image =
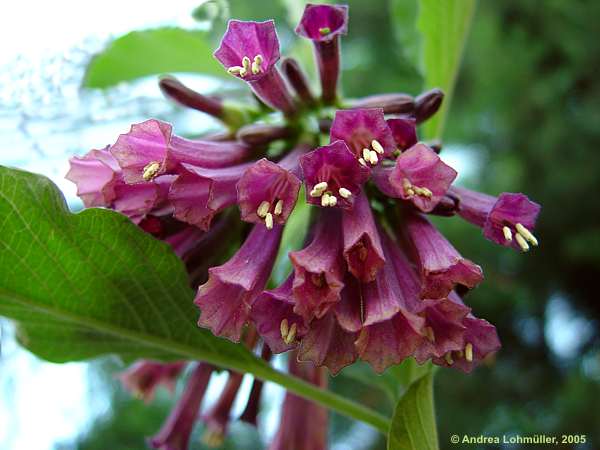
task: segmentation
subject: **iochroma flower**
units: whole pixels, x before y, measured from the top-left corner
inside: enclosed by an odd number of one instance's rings
[[[334,375],[360,358],[379,372],[412,356],[420,364],[427,362],[468,372],[501,347],[494,325],[476,317],[461,297],[483,281],[483,269],[460,253],[429,220],[428,216],[460,217],[481,228],[486,239],[524,253],[539,244],[533,230],[541,207],[520,193],[502,193],[497,198],[453,185],[458,173],[439,156],[441,145],[419,142],[416,126],[436,113],[444,96],[438,88],[414,97],[404,93],[376,94],[361,99],[345,100],[339,90],[341,41],[348,30],[347,6],[307,4],[296,34],[313,42],[322,92],[316,96],[296,59],[282,58],[274,22],[231,21],[214,56],[233,78],[249,86],[255,102],[238,108],[226,99],[197,93],[170,76],[159,82],[168,99],[211,115],[223,123],[223,132],[194,139],[176,136],[171,125],[153,118],[135,125],[105,148],[72,159],[68,178],[74,182],[86,207],[107,207],[123,213],[148,233],[169,243],[186,264],[199,312],[198,324],[216,335],[254,348],[262,344],[262,357],[268,361],[273,353],[289,352],[290,372],[322,387],[326,382],[325,369]],[[213,367],[201,362],[194,367],[179,402],[161,431],[149,441],[154,448],[186,449],[193,423],[199,418],[206,424],[205,442],[218,445],[224,439],[243,374],[232,372],[219,400],[204,415],[198,412]],[[283,407],[280,428],[270,448],[326,449],[327,414],[318,407],[288,393]],[[121,375],[126,386],[148,400],[159,384],[172,385],[185,363],[164,364],[144,360]],[[306,221],[293,229],[295,241],[304,243],[287,254],[278,256],[283,234],[298,208],[310,213],[298,215]],[[242,419],[256,425],[262,382],[256,379]],[[288,273],[275,280],[272,267],[286,267],[285,258],[289,258]]]

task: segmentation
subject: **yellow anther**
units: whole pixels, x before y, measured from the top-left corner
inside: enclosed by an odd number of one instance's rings
[[[376,140],[372,140],[371,145],[371,146],[376,152],[380,154],[384,154],[384,149],[382,145]]]
[[[157,176],[160,169],[160,163],[155,161],[153,161],[146,165],[143,169],[142,178],[146,181],[150,181],[156,177]]]
[[[312,190],[311,190],[309,195],[312,197],[320,197],[323,193],[323,191],[322,190],[318,190],[314,189]]]
[[[329,206],[329,200],[330,194],[326,192],[326,193],[323,194],[321,198],[321,206],[325,207]]]
[[[273,216],[270,212],[266,214],[265,219],[265,225],[268,230],[271,230],[273,227]]]
[[[363,158],[359,158],[358,160],[361,165],[366,167],[367,165],[364,159]]]
[[[280,331],[282,338],[285,342],[285,340],[289,333],[289,324],[287,319],[283,319],[280,324]]]
[[[288,333],[287,334],[283,339],[285,344],[290,344],[294,342],[297,332],[297,324],[293,323],[289,329]]]
[[[343,187],[338,190],[339,194],[342,198],[347,199],[352,195],[351,191]]]
[[[313,189],[315,190],[324,191],[328,188],[328,183],[324,181],[316,184]]]
[[[331,28],[329,27],[323,27],[318,29],[319,33],[323,36],[325,36],[330,33],[331,33]]]
[[[270,208],[270,203],[267,201],[262,201],[259,206],[257,210],[257,215],[261,218],[265,218]]]
[[[425,187],[422,187],[420,196],[421,195],[427,198],[431,198],[433,194],[431,190]]]
[[[336,206],[337,202],[337,198],[333,195],[329,195],[329,197],[328,206],[332,207]]]
[[[451,352],[449,352],[445,354],[445,359],[448,364],[451,365],[454,363]]]
[[[435,335],[433,330],[431,327],[427,326],[424,330],[427,338],[430,342],[434,342],[435,340]]]
[[[274,209],[274,213],[275,215],[279,215],[282,213],[283,209],[283,200],[279,199],[277,202]]]
[[[510,242],[511,240],[512,242],[512,233],[511,229],[507,226],[503,226],[502,230],[505,240]]]
[[[255,56],[251,67],[252,73],[256,75],[256,74],[260,73],[261,69],[261,64],[263,61],[262,54],[261,56],[260,54]]]
[[[465,358],[468,362],[472,362],[473,360],[473,346],[471,343],[467,343],[465,347]]]
[[[378,163],[378,159],[377,152],[376,152],[372,150],[369,153],[369,159],[371,163],[372,164],[374,165]]]
[[[239,66],[232,66],[227,69],[227,72],[232,75],[241,75],[241,74],[244,70],[244,68]]]
[[[370,161],[370,150],[366,148],[365,147],[362,151],[362,155],[364,160],[366,161]]]
[[[516,233],[515,236],[515,238],[518,244],[524,252],[527,252],[529,250],[529,246],[526,240],[520,233]]]
[[[518,233],[521,235],[528,241],[535,246],[538,246],[538,242],[535,236],[525,227],[520,223],[517,223],[515,227]]]

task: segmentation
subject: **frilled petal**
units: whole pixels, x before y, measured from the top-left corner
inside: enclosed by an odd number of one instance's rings
[[[281,353],[289,350],[297,346],[298,340],[302,338],[308,329],[303,318],[294,312],[294,307],[295,303],[292,290],[294,278],[292,274],[282,285],[273,290],[263,292],[252,305],[251,317],[256,326],[257,331],[272,351],[274,353]]]
[[[203,440],[209,447],[218,447],[222,444],[228,429],[229,425],[232,407],[242,383],[244,375],[237,372],[230,372],[229,377],[217,401],[207,413],[202,418],[206,428]]]
[[[341,293],[341,300],[334,306],[333,311],[338,323],[345,331],[352,332],[360,331],[363,324],[363,300],[361,294],[359,281],[347,272],[344,282],[345,286]]]
[[[240,162],[249,156],[251,152],[249,148],[242,144],[230,142],[194,141],[174,136],[170,124],[155,119],[151,119],[144,122],[132,125],[129,132],[120,135],[116,142],[110,149],[122,170],[124,180],[128,183],[137,183],[151,180],[164,173],[176,173],[180,163],[186,163],[209,168],[225,167]]]
[[[462,188],[453,187],[449,194],[458,199],[458,213],[466,220],[483,228],[483,233],[486,238],[500,245],[508,246],[525,251],[529,250],[529,244],[536,246],[538,242],[532,232],[534,230],[537,217],[541,209],[540,205],[530,200],[526,195],[519,193],[503,193],[496,197]]]
[[[356,197],[353,209],[349,211],[344,211],[342,215],[342,225],[344,248],[344,257],[348,266],[349,271],[363,282],[368,282],[374,279],[378,270],[382,267],[385,262],[381,241],[379,235],[367,196],[361,191]]]
[[[236,203],[237,199],[236,185],[243,174],[251,165],[243,164],[220,169],[207,169],[185,164],[181,165],[184,170],[173,183],[168,194],[169,199],[174,209],[174,217],[182,221],[196,226],[204,230],[209,230],[213,217],[220,211]]]
[[[389,157],[396,148],[396,144],[391,131],[384,117],[384,113],[382,108],[366,108],[362,109],[340,110],[336,111],[335,117],[331,127],[330,137],[332,142],[336,140],[344,140],[356,158],[364,160],[369,166],[377,164],[378,161],[385,157]]]
[[[390,128],[398,149],[403,150],[408,149],[417,144],[416,123],[415,119],[409,118],[393,118],[387,120],[388,127]]]
[[[348,15],[348,6],[342,5],[307,4],[300,22],[295,30],[298,35],[316,41],[324,41],[332,39],[334,36],[347,33]]]
[[[389,176],[389,182],[393,187],[397,197],[411,201],[416,207],[425,212],[430,212],[446,193],[451,184],[457,176],[457,172],[442,161],[435,152],[422,143],[418,143],[398,156],[396,163]]]
[[[446,297],[458,284],[472,289],[484,279],[481,267],[462,257],[454,247],[448,241],[422,214],[407,212],[404,222],[406,236],[418,264],[422,283],[421,298],[437,299]]]
[[[297,176],[275,163],[263,158],[247,169],[237,183],[238,203],[240,208],[242,220],[254,223],[274,223],[284,224],[292,211],[296,202],[301,183]]]
[[[273,20],[261,22],[230,20],[225,34],[222,39],[219,48],[215,51],[214,55],[231,74],[247,81],[253,81],[261,78],[271,70],[280,57],[279,42]],[[249,59],[244,64],[244,58]]]
[[[256,297],[261,293],[270,275],[279,246],[282,233],[282,227],[276,224],[271,231],[262,225],[255,225],[245,242],[231,259],[223,265],[209,269],[209,280],[200,287],[194,302],[201,310],[199,326],[211,329],[215,335],[225,337],[235,342],[239,341],[242,329],[248,318],[251,305]]]
[[[367,180],[369,176],[369,170],[358,163],[346,144],[342,141],[336,141],[331,144],[321,147],[301,157],[300,162],[307,190],[307,202],[316,205],[327,206],[336,206],[346,209],[352,208],[354,197],[358,195],[362,186]]]
[[[302,250],[290,252],[289,256],[294,268],[293,294],[296,300],[294,311],[308,321],[314,317],[321,318],[334,304],[340,300],[340,293],[344,285],[343,281],[345,270],[342,252],[342,240],[340,227],[341,223],[339,211],[323,211],[315,226],[311,243]]]
[[[166,363],[166,364],[148,360],[140,360],[135,363],[126,370],[118,375],[119,378],[125,388],[148,403],[153,399],[156,389],[161,385],[163,385],[173,392],[177,378],[185,367],[186,362]]]
[[[114,188],[115,198],[112,204],[112,208],[129,217],[134,223],[138,223],[159,204],[160,198],[159,186],[154,183],[142,183],[134,185],[129,185],[122,183],[118,183]]]
[[[285,396],[278,430],[267,450],[327,450],[328,412],[324,407],[295,395],[288,391]],[[323,388],[327,387],[327,375],[324,369],[316,367],[311,362],[299,362],[293,353],[288,359],[289,373],[319,387]]]
[[[154,449],[165,450],[187,450],[191,433],[196,421],[201,404],[213,370],[212,366],[206,363],[199,363],[192,373],[186,385],[184,392],[159,432],[153,437],[148,440],[149,445]]]
[[[302,340],[298,353],[298,357],[300,361],[310,361],[319,366],[324,366],[328,368],[333,375],[337,374],[341,369],[355,362],[358,356],[354,343],[357,337],[358,333],[349,332],[343,329],[337,321],[334,313],[331,311],[323,317],[319,319],[314,319],[310,324],[309,330]]]
[[[87,207],[109,206],[115,197],[114,187],[120,181],[120,169],[116,161],[107,148],[100,150],[92,150],[82,157],[73,157],[69,159],[70,169],[65,178],[73,182],[77,187],[77,194],[82,200],[86,208]]]

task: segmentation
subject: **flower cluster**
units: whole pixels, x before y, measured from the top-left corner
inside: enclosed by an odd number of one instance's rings
[[[160,87],[170,99],[221,119],[228,131],[194,140],[173,135],[172,125],[153,119],[134,125],[111,146],[72,159],[68,178],[76,183],[84,205],[110,207],[128,216],[144,230],[170,243],[187,265],[193,284],[198,287],[195,303],[200,309],[199,325],[235,342],[256,331],[268,352],[279,353],[294,349],[293,370],[302,374],[298,361],[310,361],[309,367],[326,366],[333,375],[358,359],[366,361],[378,372],[409,357],[467,371],[501,347],[494,326],[474,316],[461,297],[484,279],[481,268],[458,252],[428,219],[427,215],[458,216],[482,228],[485,239],[523,252],[539,244],[533,232],[540,206],[519,193],[502,193],[497,198],[452,185],[458,173],[439,157],[440,145],[418,141],[417,125],[431,117],[440,106],[444,94],[436,88],[414,98],[406,94],[382,94],[355,100],[342,100],[338,90],[341,38],[347,32],[348,10],[346,6],[308,4],[296,32],[313,43],[321,85],[321,96],[315,96],[298,62],[288,57],[279,64],[280,48],[274,22],[231,21],[215,55],[227,72],[248,85],[260,105],[239,110],[221,99],[196,93],[172,77],[161,79]],[[286,223],[296,206],[304,201],[311,207],[303,248],[289,253],[290,274],[280,286],[267,289]],[[242,379],[233,373],[222,397],[207,422],[214,431],[208,442],[216,443],[223,434],[231,405]],[[187,392],[203,391],[212,367],[201,363],[194,371],[182,401],[198,409],[198,399]],[[226,263],[208,268],[205,262],[222,250],[221,242],[242,234],[244,243]],[[282,428],[271,448],[286,448],[285,421],[299,412],[284,409]],[[166,376],[149,367],[143,377],[158,381]],[[152,442],[166,442],[170,437],[161,435]],[[304,402],[290,395],[289,403]]]

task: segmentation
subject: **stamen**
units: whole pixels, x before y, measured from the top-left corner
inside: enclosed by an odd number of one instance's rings
[[[401,153],[402,153],[400,149],[397,149],[392,152],[392,155],[397,158]]]
[[[430,342],[434,342],[435,340],[435,335],[433,330],[431,327],[427,326],[424,330],[427,338]]]
[[[512,242],[512,233],[511,229],[507,226],[503,226],[502,231],[504,235],[505,240],[510,242],[511,240]]]
[[[347,189],[342,187],[338,190],[339,194],[342,198],[346,199],[350,198],[352,194],[350,190]]]
[[[337,198],[333,195],[329,195],[329,197],[328,206],[332,207],[336,206],[337,202]]]
[[[327,35],[327,34],[331,33],[331,28],[329,27],[323,27],[318,29],[319,33],[323,36]]]
[[[314,190],[316,190],[325,191],[328,187],[328,183],[324,181],[318,183],[314,186]]]
[[[297,330],[297,324],[293,323],[289,329],[289,331],[287,335],[284,339],[284,343],[289,345],[290,344],[294,341],[296,336]]]
[[[363,158],[359,158],[358,160],[360,164],[366,167],[367,165],[364,159]]]
[[[283,340],[285,341],[289,333],[289,324],[287,319],[283,319],[280,324],[280,332]]]
[[[259,54],[254,57],[254,61],[252,63],[251,69],[253,74],[259,74],[261,70],[260,66],[263,61],[262,55]]]
[[[366,161],[370,161],[370,150],[366,148],[364,148],[362,152],[363,158]]]
[[[454,363],[451,352],[449,352],[445,354],[445,359],[448,364],[451,365]]]
[[[376,152],[380,154],[384,154],[384,149],[380,143],[376,140],[372,140],[371,145],[371,146]]]
[[[329,205],[329,199],[330,195],[327,191],[326,194],[325,192],[321,198],[321,206],[326,207]]]
[[[283,209],[283,200],[279,199],[277,202],[274,209],[274,213],[275,215],[279,215],[282,213]]]
[[[373,151],[370,151],[369,153],[370,155],[370,159],[369,157],[371,164],[373,164],[374,165],[378,163],[378,159],[377,152]]]
[[[529,245],[528,245],[526,240],[525,239],[520,233],[516,233],[515,236],[515,238],[518,244],[524,252],[527,252],[529,249]]]
[[[422,187],[421,190],[421,195],[428,198],[431,198],[433,194],[431,190],[425,187]]]
[[[270,212],[266,214],[265,221],[265,225],[268,230],[271,230],[273,227],[273,216]]]
[[[465,358],[468,362],[472,362],[473,360],[473,346],[471,343],[467,343],[465,347]]]
[[[240,66],[232,66],[227,69],[227,72],[232,75],[241,75],[241,74],[244,70],[244,68]]]
[[[538,242],[535,236],[525,227],[520,223],[517,223],[515,227],[518,233],[521,235],[528,241],[535,246],[538,246]]]
[[[408,179],[404,177],[403,182],[403,187],[404,191],[407,196],[414,196],[415,194],[415,190],[414,190],[412,185]]]
[[[257,210],[257,215],[261,218],[265,218],[270,208],[270,203],[267,201],[262,201],[259,206]]]
[[[142,178],[146,181],[150,181],[156,177],[160,169],[160,163],[155,161],[153,161],[146,165],[143,170]]]

